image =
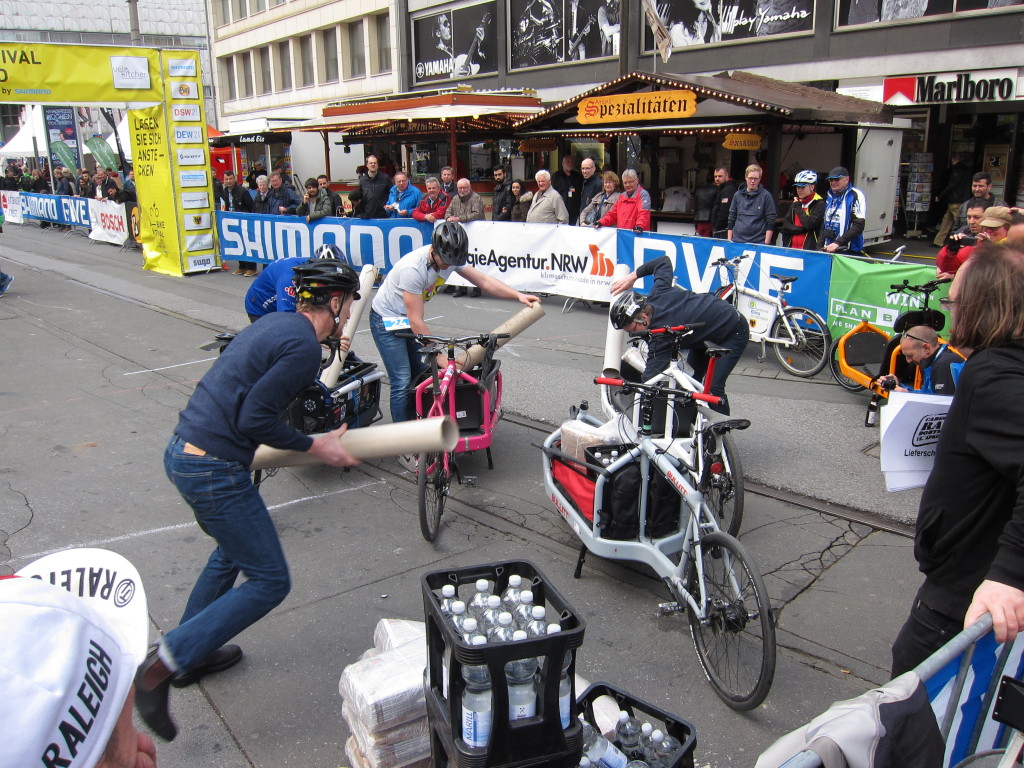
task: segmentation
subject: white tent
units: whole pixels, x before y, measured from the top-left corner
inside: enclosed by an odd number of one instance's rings
[[[124,118],[118,124],[116,129],[117,135],[120,139],[125,158],[130,163],[132,159],[132,153],[130,143],[128,116],[126,111]],[[117,151],[117,141],[113,132],[105,140],[116,155]]]
[[[49,140],[42,116],[42,108],[38,105],[28,105],[28,111],[29,119],[12,139],[0,148],[0,158],[29,158],[37,156],[45,156],[49,154]],[[35,139],[35,146],[33,146],[33,135]]]

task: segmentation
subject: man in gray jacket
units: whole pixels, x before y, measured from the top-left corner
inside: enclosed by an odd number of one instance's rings
[[[446,221],[459,222],[463,224],[471,222],[484,220],[484,214],[482,198],[472,190],[470,181],[465,177],[457,181],[457,195],[453,198],[446,211],[445,217]]]
[[[772,194],[760,184],[762,173],[761,167],[755,164],[747,167],[745,173],[745,187],[736,193],[731,203],[728,222],[728,240],[741,243],[755,243],[772,244],[776,219],[776,206]]]
[[[531,223],[551,223],[566,224],[570,222],[566,206],[560,194],[551,185],[551,174],[546,170],[540,170],[535,175],[538,190],[535,194],[526,220]]]

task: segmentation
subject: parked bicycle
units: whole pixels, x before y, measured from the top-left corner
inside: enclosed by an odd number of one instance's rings
[[[744,503],[744,477],[739,453],[730,434],[725,432],[713,444],[703,445],[701,436],[710,411],[694,404],[691,399],[677,404],[672,396],[667,396],[664,406],[655,403],[655,424],[664,423],[664,435],[676,435],[698,441],[695,450],[701,473],[705,464],[710,468],[709,486],[706,493],[706,502],[719,521],[719,526],[734,536],[738,535],[742,522]],[[678,387],[692,393],[709,394],[717,360],[730,351],[705,341],[705,353],[710,360],[702,383],[697,381],[681,366],[680,355],[684,339],[704,324],[694,323],[686,326],[654,328],[644,333],[634,334],[623,358],[623,377],[638,382],[646,367],[647,344],[652,337],[663,335],[670,339],[671,362],[664,372],[646,382],[650,385],[661,384]],[[641,398],[633,398],[625,402],[614,394],[607,398],[616,412],[630,414],[634,425],[640,425]],[[664,407],[665,414],[658,412]]]
[[[773,296],[746,286],[739,276],[742,261],[752,256],[746,254],[730,259],[723,257],[711,263],[718,268],[722,285],[714,295],[729,302],[749,321],[751,341],[761,343],[761,352],[757,359],[762,364],[766,356],[766,345],[770,344],[777,359],[786,371],[800,377],[813,377],[825,367],[831,343],[831,336],[826,323],[820,315],[808,308],[789,305],[781,295],[790,292],[792,283],[799,277],[770,274],[770,278],[779,284],[779,296]]]
[[[622,445],[587,447],[582,457],[564,452],[562,438],[570,423],[548,436],[542,448],[546,488],[555,507],[583,544],[574,575],[579,579],[587,551],[604,558],[644,563],[653,569],[667,587],[673,600],[659,605],[659,616],[687,612],[692,641],[704,672],[716,693],[729,707],[745,712],[762,704],[772,685],[776,660],[775,629],[767,592],[754,559],[737,539],[721,529],[707,501],[712,486],[713,466],[700,460],[702,446],[713,446],[733,429],[746,429],[750,421],[707,412],[704,422],[691,438],[654,437],[655,403],[661,400],[669,413],[668,401],[717,403],[719,398],[685,389],[599,377],[594,382],[640,396],[640,425],[638,430],[624,415],[616,419]],[[592,426],[602,425],[585,406],[572,411],[573,420]],[[597,452],[618,451],[609,464],[597,460]],[[637,479],[640,487],[629,492]]]
[[[460,439],[452,451],[437,453],[420,453],[417,463],[418,508],[421,532],[426,541],[432,542],[437,538],[453,475],[459,485],[475,485],[475,476],[462,476],[456,458],[457,454],[485,450],[489,469],[493,469],[491,447],[494,428],[501,417],[502,380],[499,361],[493,358],[500,339],[510,338],[510,334],[481,334],[459,337],[447,337],[401,332],[395,336],[416,339],[431,362],[429,375],[416,386],[415,405],[418,418],[445,416],[452,418],[459,425]],[[483,348],[482,361],[468,370],[462,370],[456,356],[460,349],[465,353],[464,360],[473,357],[471,349],[475,344]],[[442,371],[437,362],[437,354],[443,351],[447,353],[447,363]]]

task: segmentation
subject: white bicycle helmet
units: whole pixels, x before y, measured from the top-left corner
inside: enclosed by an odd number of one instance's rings
[[[803,170],[796,174],[794,181],[794,185],[816,185],[818,178],[816,172],[809,170]]]

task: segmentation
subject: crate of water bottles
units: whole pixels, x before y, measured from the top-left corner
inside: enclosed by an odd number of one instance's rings
[[[578,719],[574,693],[575,651],[582,645],[585,623],[534,565],[521,560],[428,573],[422,578],[428,653],[425,680],[427,710],[432,732],[432,755],[437,768],[449,765],[459,768],[525,768],[536,765],[576,767],[582,751],[582,725]]]
[[[586,721],[583,727],[583,755],[579,764],[583,768],[681,768],[693,768],[696,743],[695,727],[691,723],[654,706],[606,683],[598,682],[589,686],[577,700],[582,716]],[[608,710],[609,699],[618,711],[617,723],[604,734],[598,727],[598,705]]]

